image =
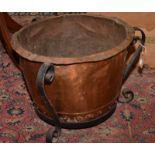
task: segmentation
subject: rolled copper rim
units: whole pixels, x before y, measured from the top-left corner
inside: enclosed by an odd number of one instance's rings
[[[40,24],[45,21],[51,20],[54,18],[58,18],[62,16],[55,17],[51,17],[47,19],[43,20],[33,23],[30,24],[25,27],[24,27],[13,35],[11,42],[14,49],[19,55],[26,59],[30,60],[30,61],[51,63],[54,64],[60,64],[58,65],[65,64],[75,64],[79,63],[92,62],[101,61],[107,59],[116,55],[121,52],[129,46],[133,39],[134,35],[134,29],[125,22],[117,18],[101,16],[95,15],[81,14],[75,16],[86,16],[104,19],[105,18],[115,22],[121,25],[125,28],[126,34],[126,38],[119,44],[113,48],[109,49],[108,50],[99,52],[94,54],[95,53],[86,56],[76,57],[62,57],[46,56],[40,55],[32,52],[24,48],[20,43],[18,39],[18,35],[24,30],[28,28],[28,27],[36,24]],[[74,14],[70,15],[64,15],[67,16],[74,16]]]

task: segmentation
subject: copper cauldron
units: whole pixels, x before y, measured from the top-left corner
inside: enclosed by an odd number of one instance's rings
[[[119,19],[93,15],[66,15],[51,18],[30,24],[13,35],[12,42],[13,47],[19,56],[19,65],[25,78],[28,89],[34,102],[36,111],[41,118],[47,122],[56,126],[53,136],[58,135],[61,127],[66,128],[79,128],[88,127],[100,122],[109,114],[115,110],[116,106],[116,100],[120,93],[122,85],[139,56],[145,41],[145,36],[142,30],[138,28],[134,28]],[[136,50],[129,63],[127,65],[126,60],[129,46],[134,43],[135,31],[140,31],[142,36],[140,39],[141,44],[139,46]],[[124,92],[125,97],[127,98],[130,92]]]

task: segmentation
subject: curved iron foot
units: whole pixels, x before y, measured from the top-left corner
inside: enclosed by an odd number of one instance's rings
[[[47,132],[46,135],[46,143],[50,143],[54,142],[54,143],[59,141],[59,138],[61,134],[61,129],[57,127],[53,130],[51,127]]]
[[[127,89],[123,89],[120,96],[117,98],[117,101],[120,103],[127,103],[131,102],[134,98],[134,93],[130,90],[126,88]]]

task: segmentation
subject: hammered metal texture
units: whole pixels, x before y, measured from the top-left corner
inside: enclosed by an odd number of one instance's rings
[[[123,52],[112,58],[103,61],[92,63],[87,63],[68,65],[55,65],[55,78],[52,84],[46,85],[45,89],[49,98],[55,106],[59,115],[63,117],[64,121],[71,122],[75,122],[87,120],[92,119],[98,116],[103,114],[103,113],[111,110],[110,106],[116,103],[114,102],[120,91],[122,83],[123,72],[124,66],[124,58],[125,52]],[[41,63],[35,63],[21,58],[20,65],[22,69],[31,95],[34,100],[35,104],[45,113],[50,116],[51,114],[47,114],[48,111],[42,102],[39,94],[35,84],[39,67],[40,67]]]

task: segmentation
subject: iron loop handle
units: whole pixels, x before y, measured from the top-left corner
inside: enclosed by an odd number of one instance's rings
[[[61,124],[59,118],[59,117],[54,106],[50,100],[48,98],[45,91],[45,84],[49,84],[53,82],[54,76],[54,66],[51,64],[43,63],[45,64],[42,64],[38,72],[36,81],[36,85],[40,94],[42,100],[47,108],[50,114],[51,113],[53,115],[52,118],[53,119],[55,124],[55,128],[54,131],[51,129],[48,130],[46,137],[46,142],[50,143],[51,142],[58,142],[59,137],[61,133]]]
[[[144,47],[145,42],[146,38],[145,33],[140,28],[134,27],[133,27],[136,33],[136,31],[139,31],[141,34],[141,38],[138,40],[140,40],[140,44],[136,50],[130,61],[126,67],[124,72],[123,81],[124,82],[125,82],[129,75],[129,74],[131,71],[133,67],[136,63],[137,62]],[[134,40],[132,41],[135,41],[135,37]]]

